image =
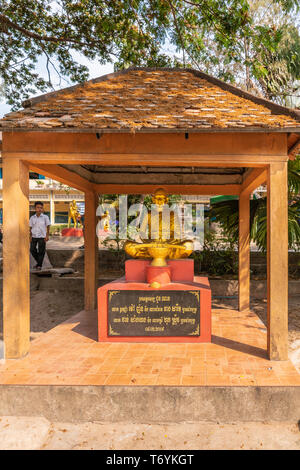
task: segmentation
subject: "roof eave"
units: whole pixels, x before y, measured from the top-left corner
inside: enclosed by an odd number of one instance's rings
[[[287,134],[289,133],[300,134],[300,127],[278,127],[274,128],[262,127],[237,127],[219,128],[215,127],[209,128],[135,128],[122,128],[118,129],[110,128],[96,128],[98,127],[90,128],[49,128],[41,127],[42,128],[33,127],[35,128],[15,127],[2,128],[2,132],[31,132],[74,133],[127,133],[133,134],[136,133],[233,133],[283,133]]]

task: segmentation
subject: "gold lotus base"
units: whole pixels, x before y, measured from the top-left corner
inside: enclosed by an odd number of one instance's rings
[[[124,246],[125,252],[134,258],[140,258],[144,259],[151,258],[152,260],[151,265],[160,267],[167,266],[167,259],[176,259],[185,258],[189,256],[193,251],[193,243],[190,241],[185,241],[181,243],[154,242],[146,243],[139,243],[127,241]]]

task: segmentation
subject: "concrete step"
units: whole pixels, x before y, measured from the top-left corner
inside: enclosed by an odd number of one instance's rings
[[[300,414],[300,386],[234,386],[230,387],[218,386],[112,386],[28,385],[0,385],[0,416],[40,416],[53,421],[77,422],[88,421],[97,421],[103,423],[145,423],[154,424],[187,422],[192,423],[203,421],[224,423],[266,421],[298,422]]]

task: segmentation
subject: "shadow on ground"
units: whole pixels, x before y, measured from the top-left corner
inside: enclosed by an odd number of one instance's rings
[[[35,338],[41,334],[48,331],[77,313],[84,308],[84,299],[82,291],[72,292],[56,290],[31,290],[31,339]],[[300,340],[300,297],[289,297],[289,341]],[[267,304],[266,300],[254,300],[251,304],[251,308],[258,316],[266,327],[267,323]],[[212,307],[216,309],[221,308],[238,309],[238,298],[213,298]],[[2,311],[2,284],[0,287],[0,306],[1,310],[0,321],[0,338],[2,338],[3,326]]]

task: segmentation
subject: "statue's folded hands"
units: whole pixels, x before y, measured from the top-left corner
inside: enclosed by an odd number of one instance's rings
[[[163,220],[163,208],[168,202],[168,198],[166,193],[162,188],[155,191],[152,199],[157,209],[158,220],[152,220],[153,216],[151,212],[145,216],[141,223],[141,232],[149,234],[152,238],[142,240],[142,243],[127,240],[124,245],[125,252],[134,258],[154,259],[151,264],[154,266],[167,266],[166,259],[176,259],[188,257],[193,251],[193,242],[189,240],[181,240],[175,237],[180,233],[180,228],[173,212],[170,212],[169,220]]]

